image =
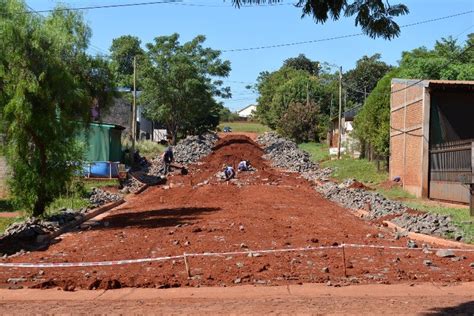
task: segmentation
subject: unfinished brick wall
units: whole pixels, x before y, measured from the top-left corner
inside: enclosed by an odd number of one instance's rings
[[[422,82],[414,86],[410,86],[414,81],[406,81],[399,79],[393,79],[392,84],[391,109],[390,157],[390,178],[392,179],[397,176],[401,177],[405,189],[416,196],[421,196],[422,192],[422,172],[423,150],[423,98],[424,90]]]

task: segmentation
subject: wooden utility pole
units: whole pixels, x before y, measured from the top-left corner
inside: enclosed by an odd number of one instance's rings
[[[338,129],[338,154],[337,156],[339,160],[341,157],[341,138],[342,132],[341,128],[342,112],[342,66],[340,67],[339,76],[339,110]]]
[[[132,114],[131,130],[132,140],[132,153],[131,157],[132,165],[134,162],[135,145],[136,139],[136,56],[134,56],[133,63],[133,93]]]
[[[309,93],[309,81],[307,82],[306,91],[306,105],[308,106],[310,102]]]

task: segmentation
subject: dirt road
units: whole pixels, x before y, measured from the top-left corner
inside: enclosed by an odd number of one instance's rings
[[[272,287],[256,286],[245,286],[225,288],[187,288],[162,290],[152,289],[125,289],[102,291],[88,291],[66,292],[54,290],[0,290],[0,314],[69,314],[73,312],[79,314],[202,314],[266,314],[270,313],[297,314],[326,314],[371,315],[391,314],[402,315],[439,315],[444,314],[471,315],[474,311],[474,283],[466,283],[461,285],[440,287],[431,284],[405,285],[362,285],[337,288],[316,284],[295,285]]]
[[[260,250],[337,246],[343,243],[383,246],[407,246],[407,238],[396,240],[387,228],[376,226],[356,217],[349,211],[321,197],[308,182],[295,174],[273,169],[262,157],[263,152],[252,140],[243,136],[232,135],[221,140],[213,153],[198,164],[191,167],[189,176],[176,175],[170,178],[168,185],[150,188],[142,194],[135,196],[100,220],[89,230],[71,232],[46,250],[0,260],[3,262],[88,262],[182,255],[186,253],[223,252],[244,252],[252,249],[253,254],[228,254],[217,256],[188,257],[190,279],[182,259],[98,267],[48,268],[0,268],[0,286],[4,288],[17,288],[24,287],[49,288],[60,287],[66,290],[132,287],[168,288],[173,287],[264,285],[281,285],[306,283],[353,284],[434,282],[441,284],[474,281],[474,274],[470,264],[474,259],[474,254],[455,251],[456,258],[439,258],[432,252],[404,249],[346,248],[344,254],[341,248],[300,251],[265,253]],[[243,158],[251,161],[258,171],[239,174],[234,182],[223,182],[215,176],[225,162],[235,164]]]

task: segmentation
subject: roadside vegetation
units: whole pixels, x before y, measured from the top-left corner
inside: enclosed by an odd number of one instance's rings
[[[85,179],[81,179],[77,181],[75,180],[66,193],[59,196],[48,206],[45,212],[42,216],[50,216],[58,212],[64,208],[78,209],[90,206],[88,198],[93,188],[116,187],[118,186],[118,179],[91,180]],[[28,214],[21,206],[17,205],[11,197],[8,196],[0,199],[0,234],[10,225],[15,222],[23,220]],[[18,213],[18,216],[10,217],[1,217],[4,216],[8,216],[9,213]]]
[[[244,132],[257,133],[259,134],[270,131],[272,130],[268,127],[260,123],[256,122],[242,122],[236,121],[234,122],[223,122],[219,125],[219,129],[221,130],[225,127],[227,126],[231,128],[233,132]]]
[[[330,167],[334,169],[332,177],[339,182],[349,178],[354,178],[372,188],[383,195],[388,199],[401,201],[410,208],[425,212],[450,216],[455,224],[464,232],[464,241],[470,243],[474,243],[474,221],[467,206],[456,206],[451,204],[430,200],[417,198],[399,186],[395,185],[389,188],[381,184],[387,181],[388,177],[388,173],[384,171],[378,171],[375,162],[364,159],[355,159],[348,157],[344,157],[339,160],[335,159],[331,160],[328,152],[328,148],[326,144],[316,143],[313,142],[309,143],[303,143],[298,146],[309,153],[314,161],[320,163],[321,168]]]

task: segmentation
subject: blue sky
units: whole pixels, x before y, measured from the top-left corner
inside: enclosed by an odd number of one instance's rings
[[[253,7],[237,9],[231,7],[229,0],[181,0],[185,4],[162,4],[122,8],[90,10],[83,12],[93,31],[91,53],[107,53],[113,38],[129,34],[137,36],[145,43],[152,41],[156,36],[167,35],[177,32],[181,35],[181,42],[187,41],[200,34],[207,36],[207,46],[217,49],[226,50],[314,40],[361,32],[359,28],[354,26],[353,18],[344,18],[336,22],[329,22],[323,25],[315,24],[310,17],[301,19],[301,10],[288,5]],[[224,52],[222,57],[231,61],[233,70],[226,82],[232,88],[233,98],[225,101],[225,105],[235,111],[255,101],[255,94],[244,88],[247,83],[253,83],[261,71],[278,69],[286,58],[294,57],[301,53],[314,60],[340,65],[346,70],[353,68],[357,60],[364,55],[382,53],[382,59],[390,64],[396,64],[402,52],[422,46],[433,47],[436,40],[448,36],[459,37],[459,41],[464,41],[468,33],[474,32],[474,12],[450,19],[404,28],[399,38],[389,41],[362,36],[315,43],[267,49],[236,52]],[[474,10],[474,0],[390,0],[391,4],[402,2],[410,8],[410,14],[397,19],[398,24],[403,25]],[[144,2],[148,0],[116,0],[94,1],[67,0],[63,1],[47,0],[28,0],[27,2],[34,10],[43,10],[53,8],[57,2],[66,3],[72,7],[85,6]],[[285,0],[289,4],[294,2]]]

